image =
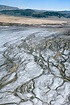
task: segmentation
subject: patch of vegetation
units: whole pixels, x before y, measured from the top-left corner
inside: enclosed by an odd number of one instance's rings
[[[17,16],[27,16],[39,18],[46,18],[50,16],[55,16],[59,18],[63,17],[70,18],[70,13],[57,11],[58,12],[54,11],[38,11],[30,9],[23,9],[25,10],[21,9],[17,9],[15,10],[4,10],[0,11],[0,14],[3,14]]]

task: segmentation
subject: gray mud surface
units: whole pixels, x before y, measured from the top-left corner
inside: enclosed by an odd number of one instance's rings
[[[67,28],[41,28],[32,27],[6,26],[0,26],[0,105],[70,105],[70,34],[68,33],[64,33],[69,29]]]

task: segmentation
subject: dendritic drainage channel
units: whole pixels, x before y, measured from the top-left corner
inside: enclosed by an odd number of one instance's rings
[[[30,34],[30,35],[26,37],[21,39],[22,40],[9,44],[11,43],[8,43],[4,44],[5,50],[4,50],[2,58],[0,62],[1,62],[0,67],[0,105],[70,105],[70,36],[68,35],[58,35],[57,38],[55,34],[55,36],[47,37],[47,36],[42,38],[42,36],[36,36],[39,34],[37,33],[33,34]]]

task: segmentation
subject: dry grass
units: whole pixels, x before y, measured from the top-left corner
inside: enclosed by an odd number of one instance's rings
[[[47,19],[41,19],[33,18],[19,17],[10,16],[4,15],[0,15],[0,23],[14,23],[15,25],[15,23],[23,25],[22,24],[36,25],[39,24],[39,25],[44,24],[51,24],[49,25],[54,24],[52,25],[56,24],[54,25],[60,24],[58,25],[65,24],[68,22],[66,21],[55,20]]]

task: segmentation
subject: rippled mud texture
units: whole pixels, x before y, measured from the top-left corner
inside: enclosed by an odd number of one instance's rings
[[[4,50],[2,58],[0,62],[1,62],[0,67],[0,105],[70,105],[70,36],[68,35],[58,35],[57,38],[55,34],[55,36],[47,37],[42,38],[42,36],[36,36],[36,32],[35,34],[32,34],[24,38],[23,38],[19,41],[11,44],[9,43],[4,44],[5,50]]]

